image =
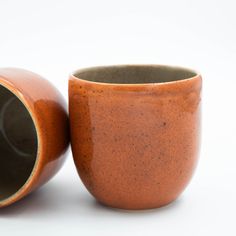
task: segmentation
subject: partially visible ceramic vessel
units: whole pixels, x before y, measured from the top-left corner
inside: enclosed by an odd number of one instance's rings
[[[144,209],[161,207],[175,200],[185,188],[191,178],[197,164],[199,147],[201,90],[202,82],[201,76],[196,71],[177,67],[153,65],[124,65],[120,66],[110,66],[90,68],[79,70],[72,74],[69,81],[69,112],[71,132],[71,138],[74,161],[81,179],[91,194],[103,204],[118,208],[129,209]]]
[[[36,74],[25,70],[13,68],[4,68],[0,70],[0,207],[5,207],[19,200],[31,192],[45,183],[56,174],[64,162],[69,141],[68,119],[66,109],[66,104],[63,98],[56,88],[48,81]]]

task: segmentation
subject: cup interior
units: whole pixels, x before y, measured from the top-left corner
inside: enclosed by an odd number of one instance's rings
[[[137,84],[158,83],[162,83],[183,80],[191,78],[197,75],[197,73],[191,70],[183,68],[167,66],[151,65],[125,65],[123,66],[109,66],[89,68],[80,70],[75,72],[74,76],[80,79],[95,82],[105,83],[122,84]]]
[[[24,185],[31,174],[37,157],[38,142],[36,130],[34,123],[31,116],[29,112],[25,106],[19,99],[19,98],[10,91],[4,87],[0,85],[0,201],[4,200],[8,198],[14,194]]]

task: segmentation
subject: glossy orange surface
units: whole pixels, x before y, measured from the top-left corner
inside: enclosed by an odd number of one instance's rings
[[[201,76],[196,74],[189,78],[174,80],[167,82],[145,83],[132,83],[132,79],[136,82],[135,76],[140,66],[134,66],[131,74],[131,82],[124,84],[115,82],[117,75],[110,74],[111,78],[105,68],[95,68],[78,71],[69,78],[69,110],[72,148],[74,160],[79,174],[83,182],[91,194],[99,201],[109,206],[127,209],[143,209],[160,207],[169,203],[176,199],[184,189],[190,180],[197,164],[199,145],[200,119],[201,87]],[[158,70],[159,66],[144,66],[146,71]],[[114,70],[119,76],[126,75],[124,71],[120,74],[118,65]],[[123,70],[129,71],[130,66],[122,66]],[[103,82],[92,81],[92,77],[102,80]],[[100,73],[96,78],[94,73]],[[86,79],[82,79],[87,72]],[[109,82],[104,82],[105,77]],[[147,72],[146,77],[150,76]]]
[[[13,93],[25,105],[33,120],[36,130],[38,141],[37,158],[31,174],[25,184],[14,194],[8,198],[0,201],[0,208],[14,203],[45,183],[56,174],[61,167],[64,161],[69,142],[68,119],[66,109],[66,104],[63,98],[56,88],[51,83],[40,76],[31,72],[25,70],[13,68],[4,68],[0,70],[0,85]]]

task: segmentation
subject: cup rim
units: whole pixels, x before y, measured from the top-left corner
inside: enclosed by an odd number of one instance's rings
[[[42,153],[42,136],[41,131],[36,115],[35,115],[32,107],[31,107],[29,102],[26,96],[19,91],[18,88],[9,83],[7,78],[3,76],[0,76],[0,86],[4,87],[6,89],[19,99],[20,102],[24,105],[28,112],[31,118],[35,128],[37,137],[37,151],[36,155],[35,162],[32,169],[30,174],[24,184],[14,193],[8,197],[2,200],[0,200],[0,208],[3,207],[7,206],[15,202],[27,193],[30,192],[31,189],[34,185],[34,181],[38,172],[40,171],[40,164],[42,159],[40,157]]]
[[[201,74],[196,70],[185,67],[172,65],[162,64],[113,64],[111,65],[103,65],[87,67],[82,68],[75,70],[70,73],[70,78],[75,79],[87,84],[96,85],[108,86],[117,87],[143,87],[156,85],[161,86],[166,85],[177,84],[186,83],[186,82],[194,80],[198,78],[201,78]],[[182,79],[164,82],[160,82],[140,83],[120,83],[102,82],[92,81],[80,78],[81,77],[76,76],[76,74],[83,72],[96,70],[110,68],[123,68],[125,67],[154,67],[158,68],[163,67],[171,69],[177,69],[186,71],[191,72],[196,75],[190,76],[192,77]]]

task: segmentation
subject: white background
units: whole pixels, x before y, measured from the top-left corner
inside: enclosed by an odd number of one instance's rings
[[[203,123],[201,155],[199,164],[192,182],[177,201],[166,207],[156,210],[132,212],[111,209],[98,204],[87,192],[79,180],[70,154],[65,166],[57,176],[48,184],[32,195],[10,207],[0,210],[0,235],[9,236],[14,235],[23,236],[34,235],[147,235],[236,235],[236,114],[236,0],[185,0],[141,1],[121,0],[117,1],[107,0],[74,0],[27,0],[0,0],[0,67],[19,67],[34,71],[49,79],[67,97],[67,84],[68,74],[75,69],[87,66],[110,64],[141,63],[156,63],[186,66],[200,71],[204,79],[203,102]]]

